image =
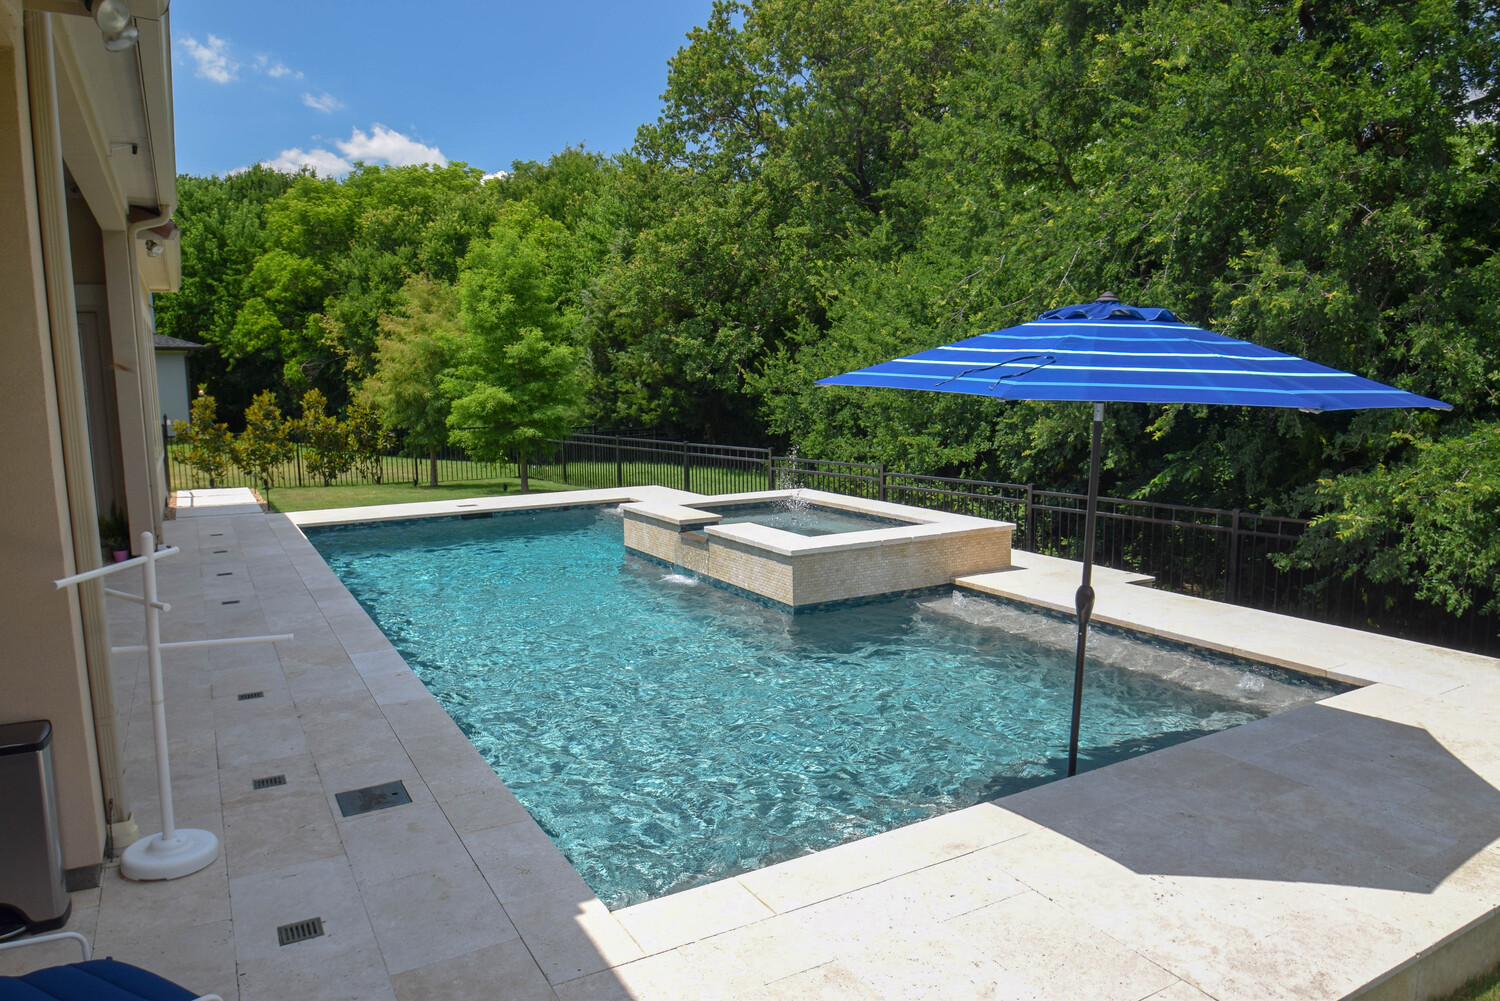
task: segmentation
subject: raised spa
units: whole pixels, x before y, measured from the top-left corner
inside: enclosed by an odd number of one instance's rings
[[[1013,524],[809,490],[786,490],[722,496],[689,505],[641,501],[623,506],[625,547],[668,565],[795,611],[860,599],[949,585],[957,577],[1009,568]]]

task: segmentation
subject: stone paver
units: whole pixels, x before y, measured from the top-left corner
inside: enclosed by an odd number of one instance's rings
[[[168,656],[165,668],[177,822],[222,833],[223,856],[200,874],[161,884],[130,884],[108,867],[102,887],[75,894],[72,927],[94,938],[97,949],[230,999],[289,998],[751,999],[1078,998],[1178,1001],[1355,996],[1417,1001],[1500,952],[1500,666],[1494,660],[1153,591],[1136,575],[1097,571],[1098,618],[1364,685],[1354,692],[1061,782],[611,914],[602,906],[324,565],[290,518],[245,512],[197,492],[166,533],[182,554],[161,563],[165,640],[294,631],[293,642]],[[159,830],[143,656],[115,663],[127,782],[142,833]],[[1016,552],[1017,570],[963,581],[1003,598],[1071,609],[1077,565]],[[357,518],[390,518],[544,506],[557,499],[534,496],[368,509]],[[399,778],[413,803],[347,819],[336,806],[337,791]],[[568,494],[571,504],[686,497],[675,490],[646,488]],[[140,643],[139,608],[111,603],[112,642]],[[323,937],[279,947],[277,925],[320,916]],[[305,524],[351,519],[349,512],[298,515]],[[284,774],[286,784],[256,791],[253,779]]]

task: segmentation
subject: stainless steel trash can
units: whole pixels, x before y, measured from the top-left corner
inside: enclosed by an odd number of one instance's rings
[[[68,919],[72,904],[65,888],[51,757],[51,722],[42,720],[0,725],[0,926],[22,924],[31,933],[62,927]]]

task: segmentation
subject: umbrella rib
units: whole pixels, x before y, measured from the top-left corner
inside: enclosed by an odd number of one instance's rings
[[[1149,389],[1154,391],[1171,390],[1201,390],[1207,387],[1164,383],[1147,386],[1142,384],[1130,383],[1048,382],[1037,384],[1042,387],[1055,388],[1129,389],[1134,388]],[[1306,391],[1297,389],[1278,389],[1274,388],[1215,386],[1213,391],[1227,393],[1262,393],[1278,395],[1297,395]],[[1408,397],[1414,395],[1401,390],[1387,387],[1375,389],[1352,388],[1336,390],[1341,394],[1352,395],[1391,395]],[[933,376],[894,372],[880,372],[869,377],[876,378],[908,379],[922,381],[930,380]],[[965,372],[940,381],[933,385],[938,386],[964,378],[969,373]],[[1008,374],[1001,379],[1013,379],[1042,366],[1037,366],[1024,372]],[[1004,363],[981,367],[994,368]],[[845,377],[856,375],[848,372]],[[1114,402],[1130,402],[1122,399]],[[998,378],[992,385],[998,385]],[[1136,402],[1157,402],[1142,400]],[[1408,403],[1403,406],[1414,406]]]
[[[1031,366],[1020,372],[1001,374],[990,386],[991,390],[1002,381],[1028,374],[1045,366],[1053,364],[1056,360],[1054,356],[1041,354],[1017,356],[998,362],[966,369],[947,379],[940,381],[936,385],[941,386],[947,383],[961,379],[975,372],[1008,366],[1031,359],[1043,359],[1036,365]]]
[[[1058,365],[1056,369],[1066,371],[1164,373],[1190,375],[1220,375],[1267,376],[1283,379],[1316,378],[1342,378],[1363,379],[1355,374],[1336,371],[1262,372],[1252,368],[1222,369],[1104,365]],[[965,362],[913,357],[901,360],[899,364],[946,366],[961,365]],[[966,369],[953,379],[986,368],[1015,366],[1016,358],[989,365]],[[1235,359],[1250,362],[1258,362],[1269,359]],[[882,364],[896,364],[899,362],[887,362]],[[1034,370],[1037,366],[1032,366],[1028,371]]]
[[[1219,351],[1182,351],[1176,352],[1154,351],[1129,351],[1111,350],[1109,354],[1125,357],[1199,358],[1222,358],[1234,360],[1259,361],[1291,363],[1304,363],[1308,360],[1251,345],[1259,353],[1232,354]],[[978,353],[983,354],[1010,354],[1025,349],[1020,347],[990,348],[975,347],[956,344],[933,348],[932,352]],[[1049,353],[1061,355],[1097,355],[1103,353],[1096,349],[1077,349],[1055,348]]]

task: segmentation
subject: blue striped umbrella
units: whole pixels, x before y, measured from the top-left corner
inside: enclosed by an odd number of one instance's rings
[[[818,385],[868,386],[981,395],[1013,400],[1094,402],[1095,406],[1085,527],[1083,579],[1076,597],[1078,636],[1068,774],[1075,775],[1087,630],[1094,603],[1091,575],[1094,548],[1102,423],[1105,403],[1204,404],[1293,408],[1309,412],[1377,408],[1451,409],[1450,405],[1186,323],[1166,309],[1128,306],[1107,291],[1094,302],[1049,310],[1032,321],[818,381]]]

